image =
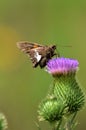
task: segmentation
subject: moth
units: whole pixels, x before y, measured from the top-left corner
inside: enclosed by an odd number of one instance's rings
[[[55,53],[56,47],[56,45],[51,45],[49,46],[45,45],[41,45],[37,43],[31,43],[26,41],[22,41],[17,43],[17,47],[23,52],[29,56],[32,62],[33,67],[36,68],[37,66],[41,66],[39,67],[41,68],[45,67],[48,61],[55,55],[58,55]]]

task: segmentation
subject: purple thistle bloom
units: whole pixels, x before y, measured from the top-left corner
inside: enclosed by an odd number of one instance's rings
[[[79,63],[78,61],[74,59],[66,58],[60,57],[62,58],[56,58],[49,60],[46,67],[48,72],[52,74],[53,76],[60,75],[66,75],[71,73],[75,73],[77,71]]]

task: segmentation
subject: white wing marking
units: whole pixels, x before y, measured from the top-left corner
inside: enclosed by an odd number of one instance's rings
[[[35,50],[35,55],[34,56],[37,60],[37,62],[39,62],[41,58],[41,54],[40,56],[38,52],[36,51],[38,50]]]

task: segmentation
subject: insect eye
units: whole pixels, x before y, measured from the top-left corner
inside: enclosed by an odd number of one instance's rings
[[[55,51],[56,47],[54,44],[52,47]]]

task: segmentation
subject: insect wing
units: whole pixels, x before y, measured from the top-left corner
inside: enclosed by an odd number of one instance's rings
[[[42,52],[43,54],[44,52],[44,48],[46,47],[41,46],[43,47],[39,47],[32,49],[31,50],[29,53],[29,55],[34,67],[36,67],[39,63],[41,60],[43,56]]]
[[[34,68],[35,67],[36,67],[41,59],[42,55],[41,56],[42,51],[42,49],[43,51],[45,46],[35,43],[23,42],[18,42],[17,44],[18,48],[29,56],[32,62]]]
[[[38,65],[42,68],[46,65],[47,61],[52,58],[55,54],[54,52],[56,48],[56,46],[55,45],[51,46],[47,46],[38,44],[36,43],[31,43],[26,41],[24,42],[18,42],[17,44],[18,48],[29,56],[32,62],[33,66],[33,67],[37,67]]]
[[[42,45],[35,43],[30,43],[26,41],[24,42],[19,42],[17,43],[17,47],[22,51],[26,53],[29,53],[31,49],[35,49],[39,47],[42,47]]]

